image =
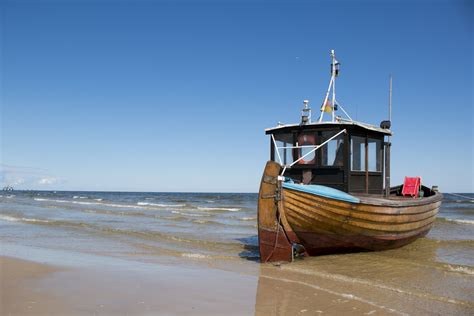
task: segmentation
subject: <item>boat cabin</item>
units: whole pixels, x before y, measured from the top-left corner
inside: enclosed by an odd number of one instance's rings
[[[392,87],[390,78],[389,120],[381,122],[380,127],[355,121],[350,117],[336,98],[335,82],[340,73],[340,64],[336,59],[335,52],[331,49],[331,76],[328,89],[320,109],[319,119],[312,122],[309,101],[304,100],[300,124],[280,125],[266,130],[266,134],[271,135],[271,160],[278,162],[284,167],[281,175],[303,184],[312,184],[328,186],[348,193],[390,195],[390,159],[391,95]],[[343,118],[335,113],[341,109],[347,118]],[[324,121],[324,114],[330,115],[330,120]]]
[[[382,124],[380,128],[375,126],[353,121],[348,121],[338,118],[332,122],[319,122],[309,123],[303,116],[301,124],[282,125],[266,130],[266,134],[271,135],[270,146],[271,160],[278,162],[285,168],[284,176],[290,178],[294,181],[305,184],[314,184],[327,186],[350,193],[360,193],[381,195],[384,191],[384,173],[386,169],[384,156],[385,148],[390,146],[390,142],[385,142],[385,137],[392,135],[388,125]]]

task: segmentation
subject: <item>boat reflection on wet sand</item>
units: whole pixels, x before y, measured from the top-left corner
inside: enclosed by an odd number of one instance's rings
[[[339,315],[347,314],[356,315],[378,315],[382,314],[409,315],[424,315],[428,314],[449,315],[466,315],[474,313],[474,303],[472,293],[474,293],[474,270],[466,268],[461,265],[443,263],[446,249],[442,242],[425,238],[403,248],[373,253],[361,253],[308,257],[289,264],[276,265],[266,264],[261,266],[256,298],[255,315],[316,315],[320,314]],[[458,256],[451,259],[460,263],[464,261],[462,249],[457,249]],[[459,247],[469,247],[472,251],[472,242],[460,240]]]

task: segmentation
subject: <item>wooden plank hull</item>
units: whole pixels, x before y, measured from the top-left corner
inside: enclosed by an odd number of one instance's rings
[[[285,232],[290,249],[293,242],[303,245],[308,255],[315,255],[344,252],[382,250],[400,247],[412,242],[418,238],[426,235],[432,226],[441,203],[442,196],[438,192],[427,198],[418,199],[394,197],[390,199],[358,196],[360,203],[347,202],[315,195],[286,188],[279,188],[278,183],[274,183],[274,190],[277,194],[278,201],[273,204],[277,206],[273,214],[280,214],[281,218],[275,220]],[[271,239],[264,239],[260,242],[261,254],[266,255],[266,261],[272,261],[283,260],[280,258],[273,260],[263,246],[262,241],[271,244]],[[259,203],[259,219],[267,216],[273,216]],[[259,220],[259,237],[264,235],[260,231],[268,228],[261,224]],[[275,174],[276,166],[269,162]],[[273,232],[275,237],[277,229],[275,224]]]
[[[278,211],[277,182],[277,178],[280,171],[280,165],[270,161],[266,165],[262,178],[259,192],[258,207],[258,229],[259,245],[260,259],[262,262],[273,261],[292,261],[292,251],[290,243],[281,224],[281,218]]]

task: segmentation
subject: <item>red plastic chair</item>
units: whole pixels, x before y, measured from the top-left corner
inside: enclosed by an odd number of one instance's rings
[[[405,178],[402,191],[402,195],[405,196],[417,197],[419,193],[419,190],[421,186],[421,177],[405,177]]]

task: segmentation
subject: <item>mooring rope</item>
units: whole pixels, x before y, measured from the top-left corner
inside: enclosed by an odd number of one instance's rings
[[[444,193],[442,194],[447,194],[460,197],[465,198],[470,200],[474,200],[474,198],[458,194],[450,193]]]
[[[278,220],[277,231],[274,244],[274,248],[273,249],[269,255],[264,262],[264,263],[268,262],[268,261],[273,255],[275,250],[276,250],[278,243],[278,237],[281,225],[281,212],[278,212],[279,214]]]

